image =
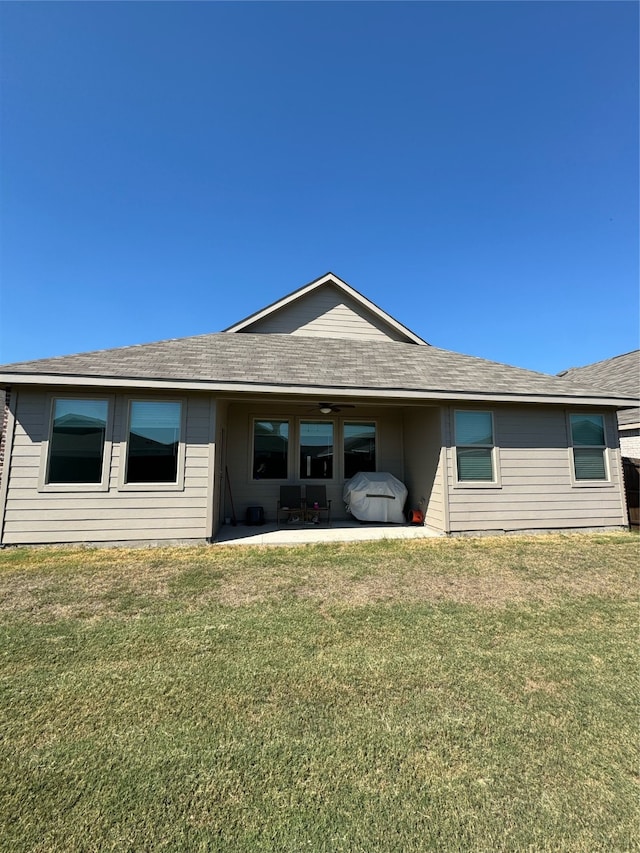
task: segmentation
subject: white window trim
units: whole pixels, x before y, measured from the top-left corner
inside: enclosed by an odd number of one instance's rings
[[[613,484],[611,476],[611,466],[608,435],[607,424],[607,417],[604,412],[591,410],[582,412],[574,410],[566,410],[566,418],[568,453],[568,461],[572,488],[613,488]],[[597,415],[601,417],[603,422],[604,437],[605,445],[589,445],[591,447],[603,450],[603,456],[606,476],[605,479],[578,479],[575,475],[575,465],[573,437],[571,423],[571,416],[576,414]]]
[[[496,430],[494,410],[469,408],[461,409],[453,409],[452,417],[453,457],[454,483],[452,488],[459,489],[502,489],[499,449],[496,438]],[[493,445],[460,445],[461,448],[468,448],[491,449],[493,480],[459,480],[458,466],[456,426],[456,416],[457,412],[464,413],[470,412],[479,413],[488,413],[491,417]]]
[[[46,400],[46,411],[48,411],[48,426],[46,436],[42,443],[38,483],[38,492],[56,493],[93,492],[109,492],[109,486],[112,452],[112,443],[114,400],[114,395],[89,393],[85,394],[72,392],[67,394],[56,393],[48,394]],[[49,463],[49,452],[53,430],[55,404],[56,400],[86,400],[107,402],[107,418],[103,451],[101,478],[100,483],[47,483]]]
[[[172,397],[132,395],[124,398],[124,410],[125,414],[122,439],[120,443],[120,450],[118,491],[127,492],[163,492],[184,491],[185,485],[186,431],[187,417],[187,397]],[[177,477],[175,482],[125,483],[127,464],[128,445],[130,429],[131,406],[132,402],[152,402],[181,403],[180,439],[178,446]]]

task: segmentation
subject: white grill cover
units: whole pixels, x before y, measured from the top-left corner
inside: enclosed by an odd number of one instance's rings
[[[406,523],[403,511],[408,492],[403,483],[389,473],[381,472],[360,472],[345,483],[343,497],[348,510],[357,520],[399,523]]]

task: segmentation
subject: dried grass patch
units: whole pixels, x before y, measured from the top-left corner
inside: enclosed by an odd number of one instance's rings
[[[636,544],[626,537],[506,537],[500,540],[379,543],[286,549],[182,548],[92,552],[75,549],[0,553],[0,586],[3,596],[3,732],[0,773],[3,850],[78,853],[89,850],[361,851],[489,850],[586,851],[637,849],[637,669]],[[551,604],[529,607],[535,595]],[[505,607],[527,595],[524,606]]]
[[[238,606],[279,598],[285,595],[348,606],[358,606],[387,601],[414,603],[448,601],[484,607],[493,607],[528,601],[547,602],[562,596],[603,596],[624,597],[635,593],[638,550],[632,537],[621,540],[625,547],[619,547],[617,538],[581,536],[531,536],[527,537],[489,537],[481,539],[427,540],[388,544],[370,543],[365,547],[342,545],[324,551],[300,553],[302,549],[289,549],[277,567],[266,565],[249,572],[231,573],[215,591],[208,591],[203,595],[226,605]]]
[[[589,534],[347,543],[278,548],[258,547],[177,547],[138,549],[18,549],[0,554],[0,611],[9,614],[32,614],[48,619],[83,617],[90,620],[117,615],[133,617],[160,607],[174,606],[191,610],[213,605],[236,607],[295,598],[322,604],[355,607],[381,602],[434,603],[448,601],[488,608],[528,602],[548,602],[563,596],[635,597],[637,588],[638,538],[626,534]]]

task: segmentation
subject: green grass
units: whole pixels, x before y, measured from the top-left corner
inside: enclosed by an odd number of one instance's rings
[[[638,538],[625,534],[364,543],[290,548],[174,548],[139,550],[10,549],[0,553],[1,686],[0,849],[8,851],[364,851],[626,851],[639,849],[637,591]]]

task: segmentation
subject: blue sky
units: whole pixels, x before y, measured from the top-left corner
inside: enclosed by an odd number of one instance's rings
[[[218,331],[330,270],[435,346],[552,373],[638,348],[638,7],[635,2],[255,3],[43,3],[0,3],[2,74],[0,361],[8,362]]]

